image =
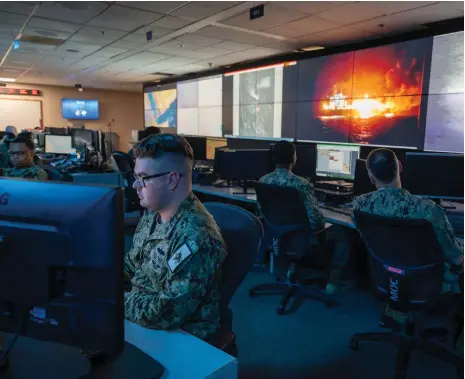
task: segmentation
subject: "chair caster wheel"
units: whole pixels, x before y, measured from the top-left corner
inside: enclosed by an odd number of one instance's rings
[[[250,297],[254,297],[256,295],[256,291],[252,289],[249,290],[249,295]]]
[[[359,347],[359,345],[358,341],[351,340],[350,345],[350,349],[354,351],[357,351]]]
[[[280,307],[276,308],[276,313],[279,315],[283,315],[285,310],[284,307],[278,306]]]

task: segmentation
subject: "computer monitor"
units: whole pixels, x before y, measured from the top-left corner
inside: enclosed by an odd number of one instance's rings
[[[80,150],[85,148],[86,147],[93,146],[94,141],[93,138],[93,132],[92,130],[82,129],[71,129],[72,147]]]
[[[69,136],[45,135],[45,153],[64,154],[73,154],[77,151],[72,147],[72,138],[73,137]]]
[[[464,154],[419,153],[417,153],[407,153],[404,168],[404,178],[403,185],[411,194],[434,199],[453,199],[462,200],[464,197]]]
[[[376,186],[374,185],[369,177],[368,172],[366,165],[366,160],[361,159],[357,159],[356,162],[354,182],[353,191],[353,195],[356,196],[364,195],[364,194],[372,192],[376,190]]]
[[[10,333],[17,333],[39,340],[52,341],[117,356],[124,348],[124,290],[123,275],[124,245],[124,213],[122,189],[100,186],[75,185],[56,182],[40,182],[0,178],[0,237],[0,330]]]
[[[54,135],[58,135],[62,136],[69,135],[69,129],[66,127],[45,127],[45,133],[47,134]]]
[[[193,150],[194,156],[194,160],[205,160],[207,159],[206,154],[207,144],[206,137],[184,137],[192,148]]]
[[[221,151],[218,163],[218,168],[220,179],[231,181],[243,181],[243,189],[245,194],[247,191],[247,181],[253,181],[258,180],[263,176],[269,173],[273,170],[271,162],[272,160],[271,149],[241,150],[226,150]]]
[[[356,145],[343,145],[317,144],[316,151],[316,175],[322,177],[326,177],[342,179],[354,179],[356,161],[359,157],[360,151],[360,147]]]
[[[314,145],[303,145],[295,144],[296,150],[297,159],[296,164],[293,169],[293,173],[299,176],[307,178],[311,178],[315,177],[316,165],[316,150]]]
[[[206,160],[213,161],[215,158],[215,153],[217,148],[219,148],[227,146],[227,140],[222,138],[207,138],[206,143]]]

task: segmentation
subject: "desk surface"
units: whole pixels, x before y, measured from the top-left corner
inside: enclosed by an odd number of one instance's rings
[[[219,188],[214,186],[209,186],[193,185],[193,191],[204,194],[214,196],[225,198],[237,201],[255,204],[257,203],[257,199],[255,194],[250,194],[246,195],[242,194],[233,194],[237,192],[241,192],[242,188],[238,187]],[[353,223],[350,217],[341,213],[330,211],[325,209],[321,209],[322,213],[325,218],[327,222],[340,225],[351,228],[355,228]],[[252,193],[252,188],[248,190]]]
[[[165,369],[162,379],[237,379],[238,369],[236,359],[184,331],[164,331],[147,329],[125,320],[125,333],[126,347],[121,356],[112,364],[107,365],[88,378],[95,379],[153,379],[153,374],[158,367],[154,359],[160,363]],[[90,363],[86,358],[79,354],[75,348],[54,343],[41,341],[20,337],[10,354],[10,370],[7,378],[14,379],[45,378],[50,379],[78,379],[90,371]],[[8,345],[13,335],[9,335],[1,341],[3,346]]]

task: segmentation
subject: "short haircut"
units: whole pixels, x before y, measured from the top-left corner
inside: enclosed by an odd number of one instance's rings
[[[161,133],[161,131],[159,127],[150,126],[145,129],[144,138],[145,138],[151,135],[156,135]]]
[[[294,156],[296,149],[293,143],[286,141],[279,141],[274,145],[273,150],[273,156],[275,164],[280,165],[286,165],[294,163]]]
[[[398,169],[397,158],[395,154],[391,149],[382,148],[371,151],[367,158],[366,163],[367,168],[375,178],[379,181],[383,183],[391,183],[396,177],[398,173]]]
[[[15,143],[22,143],[26,145],[29,150],[34,150],[34,143],[32,139],[25,136],[18,135],[17,137],[10,142],[10,146]]]
[[[134,157],[137,158],[148,158],[147,157],[156,159],[169,154],[181,155],[192,161],[194,157],[192,148],[189,144],[186,139],[178,135],[170,134],[160,134],[156,135],[152,135],[144,139],[134,146]]]
[[[33,142],[33,133],[29,131],[23,131],[19,133],[16,138],[22,137],[20,138],[27,138],[32,140]]]

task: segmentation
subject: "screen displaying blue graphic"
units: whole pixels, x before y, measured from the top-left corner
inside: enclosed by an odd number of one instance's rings
[[[62,99],[62,117],[68,119],[93,120],[99,120],[99,102],[96,100],[90,100],[68,99]]]

